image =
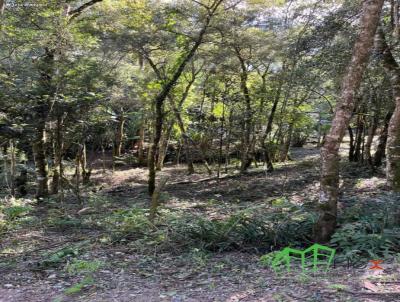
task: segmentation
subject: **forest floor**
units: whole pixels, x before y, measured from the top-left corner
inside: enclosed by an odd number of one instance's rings
[[[99,169],[93,176],[95,185],[82,191],[84,204],[79,204],[73,195],[67,195],[63,205],[56,200],[50,199],[37,206],[27,198],[22,206],[31,209],[23,215],[12,215],[5,230],[0,235],[0,302],[77,301],[202,301],[260,301],[400,301],[400,265],[396,262],[382,262],[383,270],[370,270],[368,261],[356,269],[340,263],[326,272],[303,274],[298,272],[276,275],[271,269],[260,265],[260,256],[269,250],[250,248],[240,248],[223,251],[204,251],[197,248],[183,249],[175,245],[161,247],[154,239],[145,237],[131,244],[129,236],[117,242],[110,239],[110,230],[106,227],[114,222],[115,213],[134,208],[139,210],[148,207],[146,188],[147,170],[139,168],[122,168],[110,173],[103,173]],[[163,194],[162,214],[177,211],[210,220],[223,218],[247,208],[259,208],[259,212],[271,205],[271,201],[284,197],[290,203],[299,205],[317,200],[319,168],[318,149],[293,149],[293,161],[278,165],[272,174],[265,173],[262,167],[251,169],[246,175],[237,175],[232,172],[218,180],[202,172],[188,177],[184,166],[166,166],[161,174],[169,178]],[[345,163],[342,168],[342,194],[340,207],[345,207],[347,201],[356,197],[358,201],[374,198],[378,202],[381,194],[387,194],[384,185],[384,176],[378,173],[373,175],[368,169]],[[130,216],[133,220],[133,229],[141,223],[140,216]],[[126,225],[126,218],[120,225]]]

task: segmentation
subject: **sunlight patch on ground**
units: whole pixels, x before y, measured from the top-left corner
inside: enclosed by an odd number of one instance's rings
[[[376,177],[371,177],[373,178],[365,179],[359,179],[356,184],[355,187],[358,189],[368,189],[373,190],[380,186],[385,185],[385,179]]]

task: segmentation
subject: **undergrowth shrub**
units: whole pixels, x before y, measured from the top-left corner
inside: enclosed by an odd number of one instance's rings
[[[33,216],[31,216],[31,211],[32,213],[33,208],[30,203],[31,201],[28,199],[5,198],[5,199],[0,201],[0,233],[9,231],[13,229],[20,228],[24,224],[26,224],[33,220]]]
[[[47,269],[48,268],[53,268],[57,267],[61,264],[75,257],[79,254],[79,249],[73,246],[67,246],[56,251],[56,252],[44,254],[41,261],[37,264],[39,268]]]
[[[149,221],[145,210],[137,209],[126,211],[116,211],[110,221],[113,241],[128,242],[140,249],[152,248],[172,250],[198,248],[211,251],[223,251],[243,249],[254,249],[263,251],[276,249],[287,245],[296,246],[303,246],[309,243],[315,216],[302,207],[291,204],[285,200],[281,200],[268,209],[256,207],[239,211],[228,216],[217,219],[208,219],[200,215],[190,214],[177,210],[172,211],[164,209],[158,219],[154,224]]]
[[[3,213],[5,214],[6,219],[10,220],[14,220],[17,218],[19,218],[25,215],[31,211],[32,207],[28,206],[27,206],[15,205],[17,206],[13,206],[7,207],[3,209]]]
[[[356,266],[361,264],[365,264],[369,259],[389,259],[394,257],[400,250],[400,231],[399,218],[400,208],[397,197],[390,194],[380,196],[378,203],[376,199],[372,199],[361,202],[354,199],[354,204],[347,207],[344,211],[339,220],[340,226],[332,237],[331,243],[339,252],[336,258],[337,261],[345,261],[350,265]]]
[[[105,264],[101,261],[94,260],[96,261],[81,260],[74,258],[72,261],[67,264],[66,268],[65,268],[68,273],[72,275],[94,273],[99,269]]]
[[[41,256],[41,260],[37,264],[38,268],[45,269],[52,268],[56,268],[63,264],[68,263],[74,262],[75,258],[82,254],[85,249],[85,247],[89,242],[89,240],[85,240],[78,243],[65,246],[56,250],[57,251],[46,252]]]
[[[57,230],[61,231],[65,231],[79,228],[83,227],[83,222],[82,220],[65,214],[65,212],[61,210],[57,209],[51,209],[48,211],[47,224],[48,226]]]

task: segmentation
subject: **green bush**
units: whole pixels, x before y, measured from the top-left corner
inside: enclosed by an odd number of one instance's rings
[[[76,294],[80,292],[86,287],[91,285],[95,283],[95,281],[93,277],[91,276],[87,276],[83,278],[83,280],[73,285],[65,290],[65,294],[70,295]]]
[[[284,200],[280,200],[273,207],[273,211],[261,210],[256,208],[240,211],[224,218],[210,220],[198,215],[189,215],[182,211],[173,211],[163,210],[162,214],[154,224],[148,220],[146,211],[135,209],[128,211],[117,211],[109,221],[114,241],[134,243],[142,248],[156,247],[162,249],[174,247],[174,249],[181,248],[185,249],[198,248],[202,250],[217,251],[222,251],[242,249],[261,249],[262,251],[280,248],[288,245],[297,246],[303,246],[308,245],[315,217],[302,207],[295,206]]]
[[[361,221],[346,224],[341,227],[337,231],[332,237],[331,242],[340,253],[336,258],[339,261],[346,261],[350,264],[355,265],[359,263],[366,263],[369,259],[390,258],[395,254],[400,251],[400,228],[384,229],[376,233],[371,229],[369,224]]]
[[[130,210],[117,210],[108,221],[112,226],[113,230],[114,228],[116,238],[121,237],[134,240],[142,238],[147,235],[151,234],[153,229],[153,224],[149,220],[146,215],[146,211],[141,209],[134,208]]]
[[[355,204],[345,209],[339,220],[340,226],[332,237],[331,243],[339,252],[335,260],[342,261],[346,261],[351,265],[365,264],[369,259],[383,258],[387,259],[393,257],[396,253],[400,252],[400,228],[396,216],[400,208],[395,198],[389,194],[380,196],[381,203],[376,202],[376,200],[372,199],[361,202],[356,199],[351,201]]]
[[[51,267],[57,267],[62,263],[66,262],[67,260],[77,256],[79,253],[79,249],[76,247],[70,246],[60,249],[55,252],[50,254],[46,254],[43,256],[43,260],[38,263],[38,267],[45,269]]]
[[[67,264],[66,269],[69,274],[78,274],[82,273],[86,274],[95,272],[99,269],[104,265],[104,263],[100,261],[90,261],[74,259],[69,263]]]
[[[21,217],[25,215],[30,212],[32,208],[28,206],[22,206],[18,205],[16,206],[12,206],[5,208],[2,210],[7,220],[14,220]]]
[[[82,228],[83,226],[82,220],[75,218],[66,216],[64,217],[49,217],[47,221],[47,224],[51,227],[56,229],[60,231],[65,231],[73,229]]]

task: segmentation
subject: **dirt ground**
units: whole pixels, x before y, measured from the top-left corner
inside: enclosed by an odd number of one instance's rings
[[[311,274],[292,273],[278,276],[271,270],[260,265],[260,253],[244,250],[196,256],[164,252],[144,253],[132,250],[129,245],[105,245],[100,242],[101,229],[70,229],[56,230],[47,228],[43,222],[49,214],[44,206],[37,206],[36,214],[37,224],[30,224],[29,228],[20,227],[0,236],[0,302],[77,301],[183,301],[219,301],[223,302],[250,301],[400,301],[400,266],[396,263],[382,263],[384,270],[370,270],[368,262],[360,268],[353,268],[338,264],[325,273]],[[184,166],[167,166],[160,175],[165,175],[169,178],[165,190],[166,200],[163,206],[170,209],[178,208],[193,212],[198,211],[210,218],[227,215],[231,207],[205,207],[212,200],[224,204],[233,204],[237,207],[246,207],[264,203],[272,198],[284,196],[293,203],[311,202],[317,200],[319,167],[317,149],[296,149],[291,152],[295,161],[277,165],[275,173],[267,174],[262,167],[254,168],[244,175],[236,175],[233,168],[219,180],[202,173],[187,176]],[[114,201],[103,211],[126,208],[132,205],[147,206],[146,183],[147,171],[139,168],[124,168],[105,174],[99,170],[93,175],[96,185],[91,190],[96,194]],[[65,290],[80,281],[82,276],[72,276],[60,268],[39,268],[37,264],[45,253],[71,243],[84,242],[91,239],[90,248],[85,249],[82,258],[89,260],[97,259],[104,264],[93,276],[95,281],[74,294],[66,294]],[[342,202],[354,195],[361,199],[377,196],[385,190],[383,175],[347,165],[342,172]],[[65,215],[75,217],[80,206],[70,207]]]

